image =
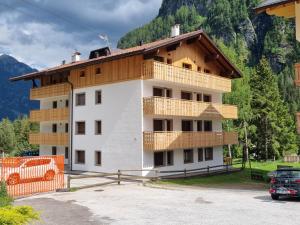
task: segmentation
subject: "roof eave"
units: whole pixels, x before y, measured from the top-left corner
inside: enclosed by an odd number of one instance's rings
[[[285,1],[279,2],[267,5],[259,6],[255,8],[254,9],[255,13],[258,14],[265,12],[268,8],[276,7],[282,5],[291,3],[296,1],[298,0],[287,0]]]

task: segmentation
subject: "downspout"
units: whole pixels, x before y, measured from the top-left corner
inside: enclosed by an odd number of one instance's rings
[[[72,83],[71,83],[68,78],[67,82],[71,87],[71,104],[69,104],[70,108],[70,126],[69,124],[70,129],[69,134],[70,132],[70,148],[69,152],[70,154],[69,153],[70,162],[69,160],[70,164],[70,171],[72,171],[73,159],[72,155],[73,151],[73,101],[74,97],[73,96],[73,92],[74,88]]]

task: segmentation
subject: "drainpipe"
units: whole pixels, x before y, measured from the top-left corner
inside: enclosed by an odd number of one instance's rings
[[[70,127],[69,131],[70,135],[70,145],[69,154],[70,152],[69,157],[70,167],[70,171],[72,171],[72,165],[73,161],[72,163],[73,157],[72,158],[73,149],[73,99],[74,101],[73,92],[74,88],[72,83],[68,80],[67,79],[67,83],[71,86],[71,104],[69,104],[70,110],[70,122],[69,127]]]

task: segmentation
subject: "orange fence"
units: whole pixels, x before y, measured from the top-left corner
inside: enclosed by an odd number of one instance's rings
[[[60,156],[45,156],[23,157],[12,157],[0,159],[0,176],[1,180],[6,182],[9,195],[13,197],[23,196],[30,195],[36,193],[52,191],[57,189],[64,188],[64,156],[58,155]]]

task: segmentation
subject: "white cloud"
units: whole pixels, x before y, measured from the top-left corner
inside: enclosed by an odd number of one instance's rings
[[[4,0],[4,3],[0,2],[0,52],[7,53],[26,63],[39,69],[54,66],[61,63],[63,59],[69,61],[72,53],[76,48],[83,53],[83,57],[87,57],[90,50],[104,46],[106,44],[98,38],[98,34],[103,33],[108,35],[113,45],[115,46],[119,38],[125,33],[136,27],[140,26],[148,22],[157,15],[162,0],[117,0],[113,1],[107,0],[89,0],[85,1],[57,0],[37,0],[35,1],[25,0],[20,4],[20,0]]]

